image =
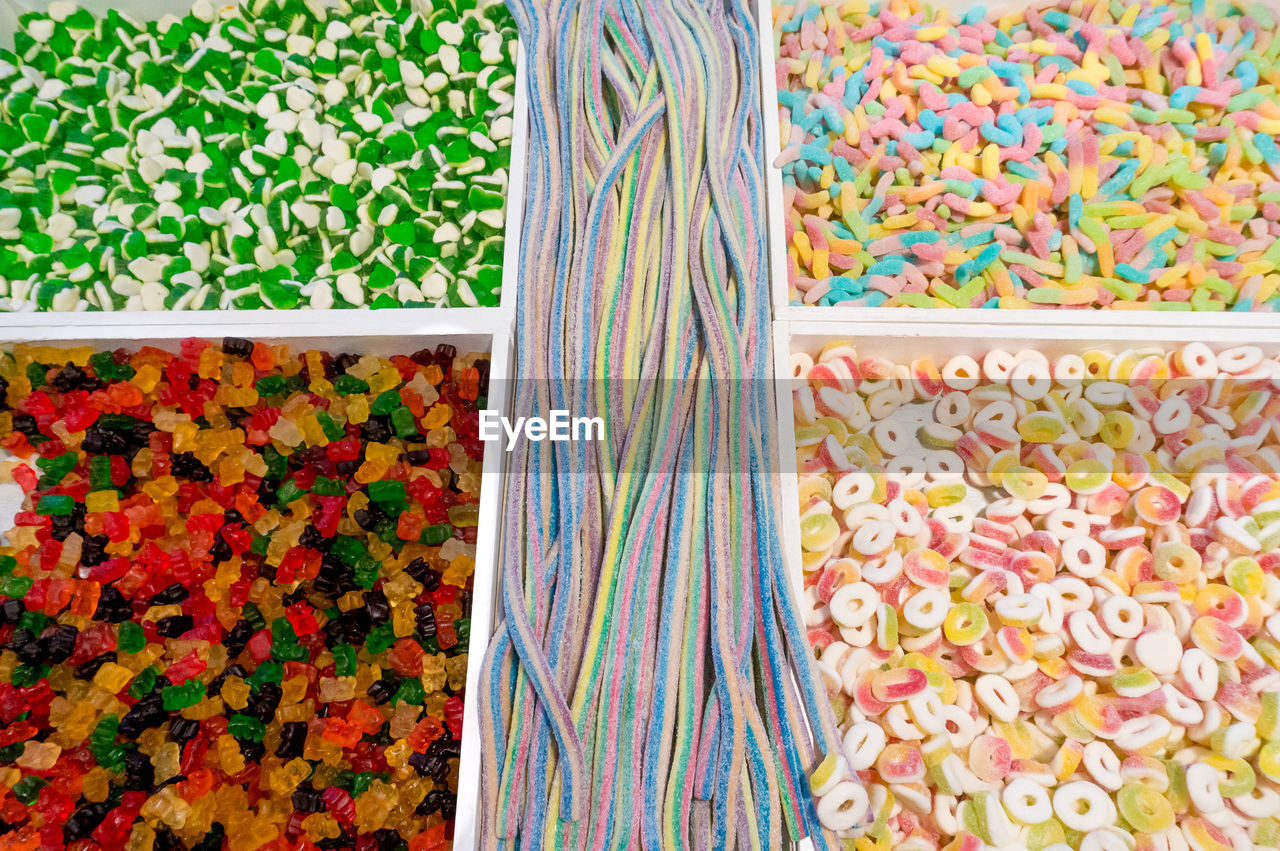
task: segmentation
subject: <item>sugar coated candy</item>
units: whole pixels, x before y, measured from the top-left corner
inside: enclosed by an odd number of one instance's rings
[[[1116,349],[1049,356],[1031,349],[894,363],[833,342],[815,356],[798,352],[792,360],[806,622],[812,647],[843,733],[843,755],[867,786],[876,821],[846,833],[857,849],[1143,849],[1280,849],[1280,434],[1280,361],[1256,346]],[[843,793],[814,778],[819,814],[839,812]]]
[[[1182,0],[1128,3],[1087,0],[1005,5],[1009,13],[990,17],[981,5],[959,12],[913,0],[820,0],[773,6],[777,44],[777,80],[790,292],[792,303],[922,307],[1079,308],[1272,311],[1278,302],[1280,251],[1280,109],[1275,64],[1280,48],[1273,5],[1247,0]]]

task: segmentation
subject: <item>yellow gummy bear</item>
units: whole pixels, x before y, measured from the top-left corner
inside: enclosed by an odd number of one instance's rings
[[[133,677],[133,672],[123,666],[109,662],[100,667],[93,679],[94,685],[112,694],[116,694],[124,688]]]
[[[221,697],[227,705],[234,709],[243,709],[247,704],[251,690],[249,685],[244,680],[237,677],[228,677],[224,682],[221,691]]]

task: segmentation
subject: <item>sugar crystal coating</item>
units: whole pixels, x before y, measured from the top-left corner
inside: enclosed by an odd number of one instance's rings
[[[864,847],[933,851],[939,849],[1280,848],[1280,442],[1273,428],[1279,416],[1280,361],[1252,345],[1213,349],[1203,344],[1067,353],[1055,359],[1030,350],[897,363],[833,342],[816,355],[793,356],[805,614],[810,639],[845,737],[813,782],[828,827],[841,817],[838,777],[857,775],[870,789],[875,821],[847,827]]]
[[[958,16],[913,0],[818,2],[773,7],[779,44],[777,70],[790,296],[794,304],[930,307],[1051,307],[1270,310],[1276,306],[1280,258],[1280,98],[1277,94],[1275,18],[1264,4],[1246,2],[1057,2],[989,19],[980,5]]]

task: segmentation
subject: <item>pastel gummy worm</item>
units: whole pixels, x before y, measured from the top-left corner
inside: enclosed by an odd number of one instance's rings
[[[514,96],[514,29],[501,2],[436,2],[420,12],[406,0],[357,0],[329,5],[298,0],[254,0],[226,5],[197,0],[186,14],[143,23],[113,9],[99,18],[65,0],[55,0],[46,12],[22,14],[12,51],[0,51],[0,307],[14,311],[255,309],[497,305]]]
[[[1271,310],[1276,303],[1280,252],[1280,152],[1273,138],[1280,125],[1273,64],[1280,49],[1273,14],[1264,3],[1059,1],[989,19],[979,6],[958,17],[911,0],[819,2],[774,6],[779,106],[791,299],[795,303],[881,306],[1210,310]]]
[[[4,466],[27,495],[0,556],[0,811],[10,848],[375,848],[444,849],[451,835],[462,720],[481,452],[477,409],[487,393],[487,356],[458,354],[450,344],[390,358],[308,351],[229,337],[218,344],[190,338],[174,348],[105,351],[19,345],[0,359],[0,445],[18,459]]]

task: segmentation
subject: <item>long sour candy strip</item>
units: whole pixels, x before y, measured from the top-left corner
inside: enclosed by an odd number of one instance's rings
[[[807,642],[783,566],[779,540],[766,271],[756,30],[750,9],[739,3],[642,2],[559,4],[524,2],[513,9],[530,56],[529,221],[543,223],[524,240],[514,416],[545,415],[549,407],[602,415],[606,439],[597,443],[518,443],[511,455],[503,565],[504,615],[483,679],[485,749],[481,822],[484,848],[779,847],[790,838],[811,834],[822,849],[837,841],[820,827],[806,776],[840,748],[829,703],[808,657]]]
[[[1274,65],[1280,46],[1272,10],[1247,0],[1111,3],[1062,0],[988,19],[980,6],[958,17],[911,0],[817,2],[773,7],[779,36],[777,72],[791,293],[793,303],[940,307],[1274,310],[1277,304],[1280,222],[1280,108]]]

